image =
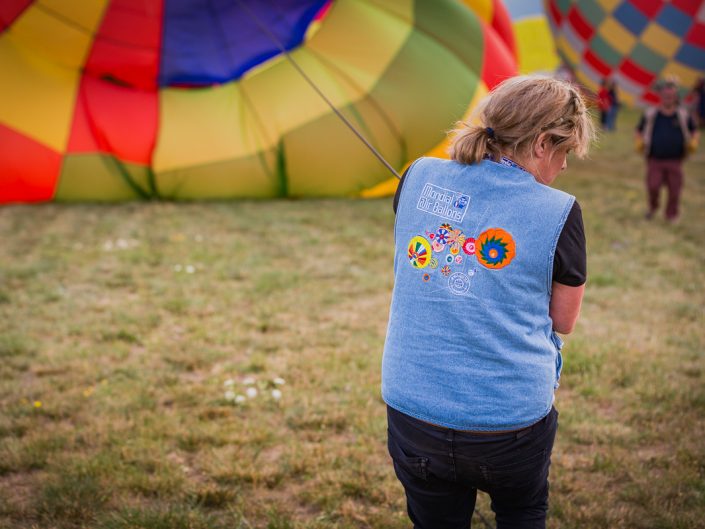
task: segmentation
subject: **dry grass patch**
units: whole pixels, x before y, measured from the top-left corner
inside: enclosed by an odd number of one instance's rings
[[[0,212],[0,527],[160,529],[408,527],[403,496],[386,453],[385,409],[379,397],[380,363],[392,283],[393,216],[389,201],[320,200],[316,201],[10,206]],[[624,112],[618,133],[605,137],[589,161],[573,162],[558,184],[578,197],[584,212],[589,248],[589,283],[581,321],[565,348],[565,368],[556,402],[561,414],[553,464],[550,528],[697,528],[705,517],[705,364],[705,289],[705,157],[701,151],[687,163],[682,223],[672,227],[659,219],[644,221],[643,161],[631,152],[630,132],[637,115]],[[479,497],[478,509],[484,518],[493,519],[486,496]]]

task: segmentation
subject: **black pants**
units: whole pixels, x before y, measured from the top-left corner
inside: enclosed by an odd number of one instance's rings
[[[478,489],[488,493],[491,499],[491,508],[496,514],[497,529],[544,528],[548,504],[548,478],[551,454],[558,423],[558,412],[554,409],[541,421],[517,432],[498,434],[477,434],[431,425],[388,407],[388,449],[393,460],[395,472],[406,492],[408,514],[416,529],[466,529],[470,527]]]

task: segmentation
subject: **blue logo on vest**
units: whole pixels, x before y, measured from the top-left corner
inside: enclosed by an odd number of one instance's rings
[[[426,182],[423,188],[417,204],[417,209],[456,222],[462,222],[465,214],[469,208],[470,196],[456,191],[443,188]]]

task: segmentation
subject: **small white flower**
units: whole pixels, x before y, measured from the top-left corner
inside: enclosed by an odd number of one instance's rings
[[[235,382],[233,379],[228,379],[224,382],[224,386],[226,387],[230,387],[234,386]]]
[[[179,272],[182,270],[182,265],[178,264],[177,263],[174,267],[174,271]]]
[[[279,377],[275,377],[272,382],[276,385],[281,385],[285,384],[285,380],[283,378]]]
[[[243,384],[246,385],[252,385],[255,383],[255,379],[252,377],[248,377],[243,380]]]
[[[123,249],[127,248],[128,247],[128,243],[126,240],[119,238],[116,242],[117,247]]]
[[[235,401],[237,404],[241,404],[245,402],[246,398],[242,395],[238,395],[235,397]]]
[[[277,389],[273,389],[271,393],[273,399],[276,400],[280,400],[282,396],[282,392],[281,391]]]
[[[246,394],[248,398],[254,398],[256,397],[258,393],[257,389],[253,387],[249,387],[246,391]]]
[[[185,267],[185,271],[190,274],[193,274],[195,271],[195,267],[192,265],[188,265]]]
[[[235,391],[229,390],[225,392],[224,396],[226,400],[231,401],[235,400],[236,398],[236,393],[234,392]]]

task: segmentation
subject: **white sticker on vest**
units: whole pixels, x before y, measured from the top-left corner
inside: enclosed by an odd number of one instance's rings
[[[448,288],[453,294],[460,295],[466,294],[470,288],[470,279],[469,275],[460,272],[456,272],[451,275],[448,280]]]
[[[461,223],[466,213],[469,208],[470,196],[456,191],[450,190],[428,183],[426,183],[423,188],[417,205],[417,209],[450,220]]]

